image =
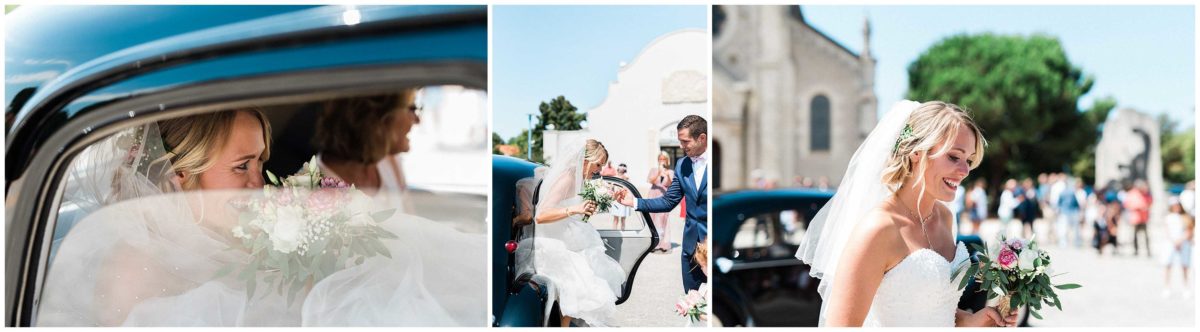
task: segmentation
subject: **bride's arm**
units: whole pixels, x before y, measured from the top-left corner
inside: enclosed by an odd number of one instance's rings
[[[152,292],[153,286],[162,285],[155,277],[156,268],[153,272],[150,268],[154,260],[143,252],[123,243],[118,243],[109,257],[104,260],[97,276],[95,304],[97,323],[103,326],[119,326],[123,324],[132,310],[143,301],[159,294]]]
[[[880,212],[872,212],[864,222],[859,224],[852,236],[854,240],[847,243],[837,268],[835,289],[832,290],[827,303],[826,324],[834,327],[861,326],[872,304],[872,301],[886,271],[895,256],[891,249],[900,241],[897,230],[893,223]]]
[[[535,222],[540,224],[556,222],[567,218],[575,214],[585,214],[590,206],[595,204],[587,201],[575,206],[558,206],[559,203],[568,199],[574,194],[572,177],[574,176],[574,172],[565,172],[557,178],[546,195],[540,198],[534,218]]]

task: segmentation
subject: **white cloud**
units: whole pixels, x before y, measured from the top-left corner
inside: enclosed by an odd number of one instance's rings
[[[62,65],[68,67],[68,68],[72,66],[71,62],[66,60],[58,59],[51,59],[41,60],[31,59],[27,59],[22,62],[27,65]]]

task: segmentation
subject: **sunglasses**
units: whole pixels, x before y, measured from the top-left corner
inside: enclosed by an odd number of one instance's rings
[[[423,107],[418,105],[412,104],[414,105],[409,105],[407,109],[415,115],[419,116],[422,114],[423,108]]]

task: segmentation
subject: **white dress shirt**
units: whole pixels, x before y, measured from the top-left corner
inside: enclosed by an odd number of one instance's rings
[[[707,160],[709,159],[709,155],[707,151],[700,156],[696,157],[689,157],[692,162],[693,179],[696,185],[696,189],[700,191],[703,180],[707,174],[705,174],[707,167]]]

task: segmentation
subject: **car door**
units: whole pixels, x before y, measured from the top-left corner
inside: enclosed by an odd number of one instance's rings
[[[816,326],[821,301],[815,290],[819,281],[809,276],[807,266],[794,257],[799,243],[803,236],[803,225],[806,214],[780,206],[778,208],[746,215],[740,215],[740,223],[732,245],[732,257],[717,258],[728,262],[716,264],[729,266],[726,273],[741,292],[756,326]]]
[[[614,207],[606,211],[599,211],[590,218],[589,222],[595,227],[606,247],[606,254],[611,257],[619,263],[626,275],[626,280],[616,302],[618,304],[625,302],[631,294],[635,275],[641,262],[660,241],[659,234],[653,223],[649,222],[650,218],[648,213],[621,206],[614,202]],[[619,178],[605,176],[603,180],[615,186],[623,187],[636,197],[642,197],[635,186],[627,181]],[[613,221],[614,216],[628,214],[625,220],[623,228],[614,228]],[[619,209],[627,209],[626,213],[621,213]]]
[[[385,90],[408,84],[447,84],[479,88],[486,87],[486,8],[446,7],[427,9],[404,7],[370,7],[350,8],[322,7],[213,28],[152,41],[78,66],[40,88],[19,114],[6,146],[7,181],[6,214],[6,326],[28,326],[36,321],[39,299],[56,243],[78,218],[75,207],[61,204],[68,164],[90,143],[135,123],[152,121],[204,109],[211,110],[237,104],[278,102],[304,96]],[[434,38],[462,41],[479,41],[479,47],[463,47],[405,53],[389,45],[426,44]],[[355,30],[344,18],[348,14],[362,15],[352,23],[366,28]],[[186,16],[188,8],[180,8],[179,13]]]
[[[613,208],[606,211],[597,211],[588,221],[598,232],[605,246],[606,254],[618,262],[626,276],[616,303],[621,304],[631,295],[633,282],[637,269],[642,261],[659,241],[658,231],[652,223],[646,222],[650,219],[648,213],[630,209],[624,229],[614,228],[612,224],[613,217],[619,204],[614,202]],[[517,234],[519,251],[532,250],[536,242],[530,241],[535,235],[536,225],[531,224],[520,226]],[[515,270],[517,275],[533,272],[533,261],[539,257],[532,257],[525,259],[518,252]],[[634,197],[641,198],[640,192],[630,182],[614,177],[603,177],[602,179],[612,185],[628,189]],[[536,206],[540,198],[540,180],[539,185],[534,189],[530,206]]]

